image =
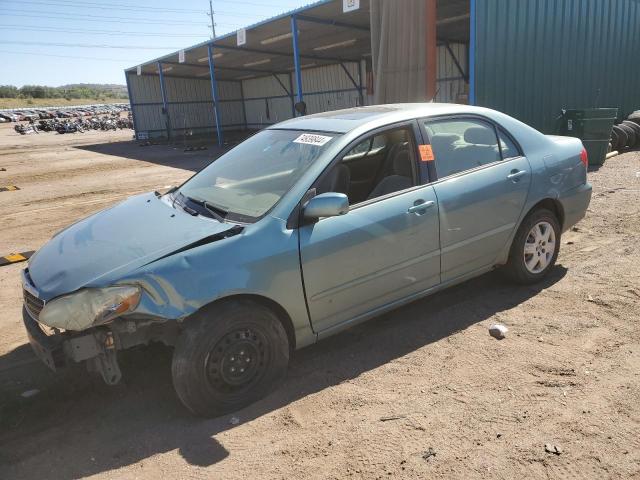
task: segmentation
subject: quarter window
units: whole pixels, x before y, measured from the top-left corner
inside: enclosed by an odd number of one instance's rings
[[[518,149],[511,139],[501,130],[499,130],[499,136],[502,154],[503,159],[515,158],[520,156],[520,153]]]
[[[432,121],[425,123],[425,128],[428,132],[435,159],[438,177],[442,178],[502,160],[495,129],[492,125],[481,120],[469,119],[455,120]]]

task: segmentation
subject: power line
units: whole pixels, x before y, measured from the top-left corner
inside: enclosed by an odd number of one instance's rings
[[[254,2],[241,1],[231,0],[216,0],[225,3],[230,3],[234,5],[238,4],[254,6],[260,6],[271,7],[275,6],[273,4],[269,4]],[[308,2],[298,2],[300,6],[310,3]]]
[[[10,41],[0,40],[0,44],[30,45],[37,46],[54,46],[59,47],[82,48],[97,48],[120,49],[126,49],[163,50],[175,51],[182,47],[165,46],[161,47],[140,46],[130,45],[117,45],[95,44],[83,44],[79,43],[75,44],[69,43],[34,42],[26,41]]]
[[[87,22],[123,23],[142,25],[162,25],[167,26],[178,25],[193,26],[198,24],[198,22],[187,22],[181,21],[161,22],[142,20],[119,17],[97,17],[95,18],[82,18],[82,21]],[[32,15],[17,13],[13,13],[5,14],[6,10],[2,12],[4,16],[35,18],[46,18],[60,20],[78,20],[79,17],[66,14],[62,14],[62,16],[53,12],[49,12],[45,15],[37,14]],[[224,23],[224,25],[233,26],[243,26],[240,24]],[[59,15],[54,17],[50,14]],[[107,18],[113,18],[110,20]]]
[[[119,10],[138,11],[147,13],[151,10],[155,12],[180,13],[186,14],[199,13],[203,13],[205,10],[175,9],[154,7],[138,7],[130,5],[118,4],[108,4],[108,5],[89,2],[75,2],[68,0],[60,0],[54,3],[52,2],[28,0],[21,0],[20,5],[24,4],[41,5],[49,5],[69,7],[76,7],[81,6],[85,8],[90,8],[108,10]]]
[[[254,6],[259,6],[272,7],[275,5],[271,4],[270,4],[255,2],[239,1],[241,0],[235,1],[237,0],[216,0],[225,3],[230,3],[234,5],[239,4]],[[307,4],[312,3],[312,0],[308,1],[303,1],[293,2],[298,4],[298,6],[309,5]],[[281,3],[283,2],[278,2]],[[295,8],[297,7],[292,7]]]
[[[130,17],[108,16],[100,15],[84,14],[57,12],[41,11],[43,12],[37,12],[38,15],[41,13],[46,15],[50,15],[70,17],[77,19],[89,18],[92,19],[108,19],[121,21],[126,20],[134,20],[138,23],[155,23],[154,21],[145,19],[133,19]],[[182,20],[180,21],[172,21],[171,24],[191,25],[195,22]],[[25,13],[25,11],[23,10],[19,10],[5,9],[4,12]],[[26,13],[37,13],[35,12],[27,12]]]
[[[196,37],[206,37],[208,34],[178,34],[168,33],[138,32],[126,31],[104,30],[80,29],[69,29],[50,27],[38,27],[15,25],[0,25],[0,28],[8,30],[31,31],[37,31],[57,33],[78,34],[95,34],[99,35],[104,34],[110,35],[114,34],[146,37],[144,36],[195,38]]]
[[[37,52],[24,52],[14,51],[0,50],[0,53],[8,54],[23,55],[29,55],[49,57],[66,58],[81,59],[86,60],[107,61],[111,61],[123,63],[135,63],[135,60],[108,58],[85,57],[83,56],[61,55],[55,54],[48,54]]]
[[[113,17],[81,13],[81,14],[62,12],[45,12],[47,14],[58,14],[82,17],[101,18],[123,18],[121,17]],[[262,16],[259,14],[251,14],[230,12],[217,10],[217,13],[224,14],[224,15],[242,18],[254,18]],[[27,3],[42,5],[77,8],[76,6],[59,4],[50,2],[33,2],[26,0],[20,3],[29,4]],[[144,13],[148,16],[153,13],[154,9],[146,10],[133,10],[137,13]],[[119,8],[109,8],[109,10],[129,10],[118,7]],[[24,10],[6,10],[5,11],[21,12]],[[208,13],[205,10],[198,12],[202,14]]]
[[[109,3],[109,6],[105,6],[101,3],[70,0],[60,0],[56,5],[63,3],[81,6],[88,6],[90,5],[108,9],[114,9],[111,7],[124,7],[127,9],[138,9],[146,12],[153,11],[164,11],[178,13],[184,12],[193,13],[200,13],[204,10],[190,9],[174,9],[163,7],[158,7],[153,4],[147,4],[144,6],[132,6],[131,4],[115,3]],[[239,5],[245,5],[261,7],[273,7],[273,4],[252,1],[232,0],[216,0],[220,3],[228,3],[234,6]],[[34,0],[24,0],[19,2],[20,4],[27,3],[34,3]],[[303,4],[307,2],[300,1],[299,4]],[[139,4],[141,2],[135,2]]]

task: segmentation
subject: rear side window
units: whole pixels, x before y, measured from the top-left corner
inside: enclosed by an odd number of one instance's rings
[[[438,177],[442,178],[502,160],[495,128],[490,124],[481,120],[471,119],[432,121],[425,122],[425,128],[429,136],[435,160]]]

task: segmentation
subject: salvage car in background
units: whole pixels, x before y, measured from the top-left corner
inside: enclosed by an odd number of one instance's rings
[[[116,351],[155,341],[174,346],[172,370],[174,386],[182,402],[195,414],[213,416],[236,410],[264,396],[285,376],[290,352],[411,301],[499,267],[515,281],[526,284],[541,281],[554,265],[559,251],[561,234],[584,216],[590,200],[586,152],[578,139],[546,136],[512,118],[491,110],[458,105],[408,104],[356,108],[293,119],[267,128],[234,148],[179,187],[166,194],[141,194],[74,224],[56,235],[33,256],[23,274],[25,324],[34,350],[53,370],[68,362],[85,362],[111,385],[121,378]]]

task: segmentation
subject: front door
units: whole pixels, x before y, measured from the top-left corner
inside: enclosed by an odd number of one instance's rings
[[[376,141],[368,144],[376,149],[372,166],[380,173],[376,182],[369,187],[366,198],[360,199],[362,185],[348,181],[338,182],[349,185],[348,196],[358,198],[347,215],[321,219],[315,223],[300,227],[300,251],[306,297],[314,330],[322,334],[330,329],[422,292],[440,283],[439,229],[437,199],[432,186],[420,186],[417,180],[416,145],[413,126],[376,133]],[[357,153],[360,160],[358,168],[362,170],[362,142],[357,142],[356,152],[350,151],[333,167],[341,172],[340,177],[350,177],[349,163]]]
[[[510,238],[524,207],[531,181],[531,169],[529,163],[512,140],[496,126],[487,121],[475,118],[450,119],[433,121],[426,120],[423,124],[433,149],[438,179],[433,185],[438,199],[442,256],[442,281],[446,282],[493,265]]]

